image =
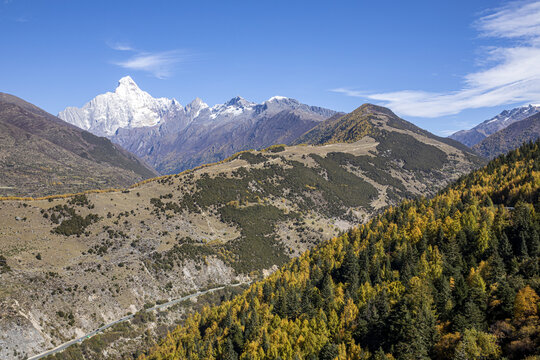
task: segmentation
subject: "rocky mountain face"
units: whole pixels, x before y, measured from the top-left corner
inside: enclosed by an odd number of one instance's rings
[[[415,127],[386,109],[366,104],[350,114],[332,122],[334,128],[347,130],[317,145],[273,146],[263,150],[240,152],[225,161],[178,174],[155,178],[127,190],[48,200],[0,202],[0,218],[4,219],[0,234],[0,359],[16,354],[21,359],[87,333],[130,312],[145,315],[139,311],[149,304],[177,298],[186,292],[252,279],[268,274],[292,258],[347,229],[353,224],[365,222],[386,206],[417,195],[431,196],[451,181],[477,167],[481,161],[474,155]],[[148,328],[124,328],[91,343],[88,348],[102,353],[85,358],[124,357],[134,352],[123,353],[124,339],[130,337],[140,340],[167,328],[179,316],[171,315],[148,321]],[[238,107],[258,107],[238,99]]]
[[[487,158],[493,158],[502,154],[506,153],[519,147],[525,142],[534,141],[540,137],[540,112],[523,120],[513,123],[507,127],[489,136],[477,144],[472,147],[474,151]]]
[[[278,143],[289,143],[321,121],[335,114],[332,110],[306,105],[289,98],[276,96],[260,104],[250,102],[240,97],[236,97],[225,103],[210,107],[198,98],[183,108],[175,99],[155,99],[140,89],[129,76],[121,79],[115,92],[99,95],[81,108],[68,108],[60,113],[59,117],[73,124],[98,135],[104,135],[145,160],[163,174],[176,173],[205,163],[219,161],[241,150],[259,149]]]
[[[527,105],[529,106],[520,107],[509,110],[505,110],[493,118],[485,121],[471,129],[467,130],[461,130],[449,136],[451,138],[460,142],[470,147],[472,147],[477,144],[490,135],[495,133],[500,130],[501,130],[514,123],[522,120],[530,116],[540,112],[540,105]]]
[[[141,180],[156,176],[156,172],[149,166],[135,156],[105,138],[97,136],[73,126],[21,99],[8,94],[0,93],[0,196],[42,196],[51,194],[80,192],[84,190],[125,187]]]

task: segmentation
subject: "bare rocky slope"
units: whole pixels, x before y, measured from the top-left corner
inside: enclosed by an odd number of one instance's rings
[[[58,193],[78,192],[91,189],[120,188],[141,180],[158,175],[155,171],[135,156],[105,138],[96,136],[67,123],[27,102],[12,95],[0,93],[0,196],[40,196]]]
[[[183,293],[217,285],[243,281],[267,274],[293,257],[357,223],[364,222],[384,207],[407,197],[432,195],[449,182],[477,167],[482,162],[477,157],[405,122],[386,109],[370,105],[365,105],[332,124],[339,128],[346,128],[349,135],[321,145],[274,146],[262,151],[241,152],[222,162],[174,175],[153,179],[124,190],[30,201],[5,200],[0,203],[0,358],[24,358],[86,333],[131,312],[135,313],[149,303],[178,297]],[[125,356],[105,349],[102,357]],[[154,322],[147,331],[154,332],[164,324]]]
[[[456,140],[472,148],[474,146],[482,141],[482,140],[514,123],[525,119],[530,116],[534,115],[540,111],[540,105],[531,105],[519,107],[509,110],[505,110],[496,116],[481,123],[471,129],[459,131],[449,136],[449,138]]]
[[[487,158],[492,158],[508,152],[517,148],[525,142],[534,141],[540,137],[540,112],[523,120],[516,122],[501,130],[489,136],[473,147],[473,150],[479,154]]]

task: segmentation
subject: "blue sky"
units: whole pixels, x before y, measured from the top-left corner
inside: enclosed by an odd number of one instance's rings
[[[509,2],[489,0],[461,1],[191,1],[49,1],[0,0],[0,91],[14,94],[55,114],[67,106],[80,106],[98,94],[114,89],[119,78],[130,74],[141,88],[154,96],[174,97],[184,105],[199,96],[210,105],[224,102],[238,94],[256,103],[275,95],[289,96],[306,103],[348,112],[365,102],[387,105],[404,118],[440,135],[472,126],[505,109],[531,102],[540,104],[540,4],[531,1]]]

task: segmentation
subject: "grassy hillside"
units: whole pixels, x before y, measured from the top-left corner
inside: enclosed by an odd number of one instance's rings
[[[387,156],[403,161],[406,166],[418,168],[419,163],[422,169],[436,168],[446,160],[445,154],[431,144],[432,141],[444,143],[463,152],[472,161],[478,164],[483,162],[472,154],[471,150],[462,144],[451,139],[438,137],[398,117],[390,109],[370,104],[365,104],[348,114],[344,115],[336,115],[324,121],[294,141],[293,144],[300,144],[323,145],[337,143],[353,143],[367,136],[372,138],[379,142],[377,149],[382,152],[387,152]],[[419,142],[418,137],[422,137],[424,139]]]
[[[100,138],[66,123],[29,103],[11,95],[0,93],[0,196],[39,196],[63,193],[70,193],[99,188],[115,188],[128,186],[135,182],[155,176],[156,172],[136,157],[104,138]]]
[[[151,179],[123,191],[99,192],[29,201],[1,201],[0,208],[3,226],[0,230],[0,266],[11,269],[1,275],[0,291],[0,358],[17,351],[19,358],[34,354],[142,308],[146,303],[175,298],[186,292],[267,275],[296,256],[356,224],[366,221],[385,207],[422,194],[431,196],[448,183],[476,167],[467,154],[447,144],[411,131],[398,129],[393,136],[381,137],[378,142],[367,136],[353,143],[338,143],[319,146],[274,146],[263,151],[242,152],[225,161],[175,175]],[[154,337],[164,328],[174,324],[178,316],[172,315],[146,325]],[[120,354],[121,345],[103,348],[103,354],[114,348]],[[411,143],[417,144],[412,152],[406,147]],[[428,163],[416,161],[424,158],[430,159]],[[26,335],[23,342],[19,336],[23,331]],[[58,317],[59,312],[72,317]]]
[[[372,124],[369,120],[371,117],[371,113],[369,110],[373,107],[370,105],[365,105],[348,114],[344,115],[336,115],[324,121],[293,142],[293,144],[297,144],[306,143],[314,145],[319,145],[342,142],[354,142],[371,133],[374,129]],[[378,108],[377,110],[387,113],[385,108]]]
[[[540,247],[540,142],[535,142],[494,160],[482,169],[464,177],[430,200],[424,198],[401,203],[362,225],[307,252],[236,298],[217,307],[207,308],[191,317],[141,359],[429,359],[519,359],[540,354],[539,296],[540,290],[539,263]]]

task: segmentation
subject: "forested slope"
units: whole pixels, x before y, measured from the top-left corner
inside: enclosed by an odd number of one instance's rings
[[[538,264],[540,248],[539,232],[540,142],[535,142],[494,160],[482,169],[464,177],[432,199],[405,201],[398,207],[390,208],[372,220],[307,252],[233,300],[195,314],[141,359],[419,359],[427,358],[450,359],[485,359],[498,358],[521,359],[540,352],[540,329],[538,314],[540,283]]]

